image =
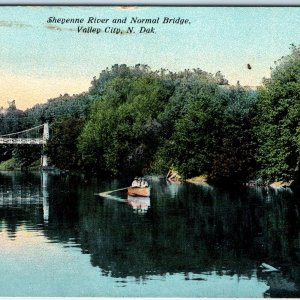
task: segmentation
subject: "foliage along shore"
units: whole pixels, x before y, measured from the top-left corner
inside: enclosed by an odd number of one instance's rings
[[[4,162],[3,160],[0,164],[0,171],[38,171],[42,170],[54,171],[59,174],[70,174],[77,175],[80,173],[75,171],[70,172],[65,170],[61,170],[57,168],[49,166],[45,169],[41,167],[40,160],[34,161],[29,165],[24,168],[19,162],[12,158]],[[181,184],[185,182],[194,184],[199,185],[209,185],[210,183],[209,179],[207,175],[203,175],[192,177],[193,178],[184,179],[175,171],[171,169],[166,176],[160,175],[159,178],[164,178],[170,183]],[[263,182],[260,180],[252,180],[248,182],[239,182],[238,184],[241,185],[250,186],[271,187],[275,189],[279,189],[286,188],[295,187],[299,188],[299,186],[295,186],[294,180],[290,180],[289,182],[285,182],[281,181],[277,182]],[[237,181],[232,183],[237,185]],[[150,178],[152,177],[150,174]]]
[[[225,77],[219,72],[213,75],[200,69],[186,70],[176,73],[165,70],[153,71],[146,65],[138,65],[131,67],[124,65],[116,65],[101,72],[98,78],[94,78],[88,91],[77,95],[62,95],[43,104],[38,104],[24,111],[18,110],[14,101],[10,102],[8,109],[0,108],[0,135],[20,131],[49,121],[50,127],[50,139],[46,150],[51,164],[59,169],[113,177],[125,175],[166,174],[170,168],[175,168],[183,178],[190,178],[206,173],[209,180],[215,183],[247,182],[258,178],[264,182],[287,182],[299,178],[300,144],[300,48],[292,45],[290,54],[277,61],[271,72],[271,77],[262,81],[262,85],[256,90],[244,87],[238,83],[234,86],[229,86]],[[0,162],[13,158],[24,169],[40,157],[40,146],[23,146],[0,145]]]
[[[17,162],[14,158],[10,158],[9,160],[3,161],[0,162],[0,171],[21,171],[25,169],[20,165],[18,161]],[[30,165],[26,166],[25,170],[30,170],[34,171],[39,170],[41,169],[40,160],[33,161]]]

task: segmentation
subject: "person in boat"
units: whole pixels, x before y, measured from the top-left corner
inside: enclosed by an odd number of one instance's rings
[[[135,177],[133,181],[131,186],[134,187],[140,187],[140,183],[137,177]]]
[[[144,188],[149,186],[148,182],[142,178],[135,177],[131,185],[131,187],[140,187]]]
[[[139,186],[144,187],[148,187],[149,185],[147,181],[143,179],[141,181],[141,185]]]

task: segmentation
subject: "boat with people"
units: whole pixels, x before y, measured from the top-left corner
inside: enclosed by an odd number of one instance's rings
[[[134,196],[141,197],[150,197],[150,187],[147,181],[143,178],[141,178],[135,177],[130,187],[128,187],[128,195],[131,196],[136,197]]]

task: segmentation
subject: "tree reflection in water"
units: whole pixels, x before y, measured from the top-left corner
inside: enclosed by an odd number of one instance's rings
[[[281,287],[274,285],[273,275],[264,275],[258,271],[258,276],[263,280],[267,280],[273,292],[272,297],[286,292],[290,295],[299,295],[299,204],[296,196],[287,191],[276,192],[275,190],[262,188],[237,188],[233,190],[227,190],[205,186],[195,186],[190,184],[171,186],[164,183],[159,183],[154,186],[151,198],[151,206],[145,215],[141,217],[133,214],[127,206],[112,202],[98,199],[88,200],[94,202],[92,206],[86,202],[80,202],[80,221],[83,235],[79,239],[87,241],[81,245],[92,255],[92,264],[99,267],[111,276],[121,277],[132,276],[139,278],[145,278],[149,275],[156,274],[162,275],[182,272],[187,273],[199,273],[215,271],[219,274],[246,276],[250,277],[256,275],[256,271],[261,263],[265,262],[281,268],[281,273],[276,275]]]
[[[79,178],[56,176],[50,176],[48,182],[49,206],[49,220],[42,229],[46,237],[53,242],[66,243],[71,240],[85,253],[91,254],[91,265],[101,268],[103,275],[122,278],[133,276],[138,280],[147,280],[147,276],[183,273],[186,280],[192,279],[190,274],[199,274],[200,279],[202,274],[236,275],[250,278],[256,276],[261,280],[266,281],[270,287],[265,296],[280,297],[299,296],[300,284],[299,251],[300,247],[299,228],[299,209],[298,194],[286,191],[276,192],[275,190],[263,188],[236,188],[231,190],[206,186],[198,186],[190,184],[170,185],[164,182],[153,182],[150,203],[146,201],[142,204],[132,199],[127,199],[127,195],[120,192],[119,197],[128,201],[119,202],[95,197],[94,192],[111,190],[126,186],[128,182],[123,183],[116,180],[111,182],[102,182],[95,179],[86,182]],[[0,207],[0,218],[9,223],[10,228],[15,232],[24,219],[29,220],[36,217],[36,209],[27,215],[25,208],[20,208],[23,212],[10,214],[7,208]],[[265,274],[258,268],[263,261],[281,270],[278,274]],[[31,223],[40,224],[43,215],[40,209],[40,216]],[[136,208],[143,209],[143,214],[135,214]]]

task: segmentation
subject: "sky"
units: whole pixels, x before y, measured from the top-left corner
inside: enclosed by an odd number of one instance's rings
[[[15,100],[18,108],[25,109],[37,103],[42,103],[61,94],[74,94],[87,91],[94,76],[98,77],[101,70],[116,64],[134,65],[139,63],[149,65],[152,70],[163,68],[173,71],[196,68],[212,73],[219,71],[228,79],[230,84],[235,84],[239,80],[242,85],[257,86],[261,84],[262,77],[270,77],[270,69],[279,58],[290,53],[290,44],[300,45],[300,7],[138,7],[125,8],[120,7],[54,6],[0,6],[0,106],[8,107],[7,101]],[[84,24],[59,24],[47,23],[48,17],[63,18],[84,18]],[[132,17],[145,18],[160,18],[160,24],[128,24]],[[113,27],[125,30],[130,26],[134,26],[135,34],[119,34],[102,32],[107,27]],[[173,24],[162,24],[163,17],[188,19],[188,24],[183,25]],[[102,30],[99,34],[78,32],[77,25],[85,27],[93,26]],[[110,19],[107,24],[86,24],[89,17]],[[155,33],[137,33],[142,25],[148,28],[155,27]],[[114,18],[127,19],[127,24],[111,24]],[[251,70],[247,69],[247,64],[251,65]]]

